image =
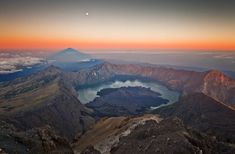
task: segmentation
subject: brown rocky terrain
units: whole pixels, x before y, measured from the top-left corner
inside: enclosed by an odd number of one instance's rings
[[[26,154],[32,154],[30,153],[39,154],[43,154],[41,153],[47,154],[60,153],[73,154],[72,148],[67,140],[57,135],[53,129],[49,126],[41,127],[42,128],[37,128],[25,131],[21,131],[17,130],[14,126],[3,121],[0,121],[0,144],[1,150],[0,152],[9,154],[13,153]]]
[[[232,108],[235,109],[235,81],[232,79],[226,76],[222,73],[218,71],[214,70],[207,72],[203,79],[203,84],[201,87],[201,92],[207,95],[224,104],[227,105]]]
[[[74,152],[77,153],[84,151],[82,150],[89,151],[94,151],[92,147],[92,146],[97,150],[102,153],[109,153],[112,147],[117,144],[122,136],[126,136],[130,134],[130,132],[134,129],[139,125],[143,125],[146,121],[151,120],[153,120],[157,122],[161,121],[161,117],[160,119],[158,115],[145,115],[143,116],[130,118],[132,117],[118,117],[104,118],[100,120],[94,125],[92,129],[88,131],[83,135],[79,138],[77,140],[73,145]],[[88,147],[90,149],[85,149]]]
[[[0,111],[1,119],[13,124],[19,129],[24,130],[40,127],[47,125],[51,126],[60,133],[60,135],[67,137],[70,140],[74,138],[77,134],[81,133],[87,129],[94,123],[94,119],[90,115],[91,111],[81,104],[77,98],[77,94],[73,87],[65,79],[63,73],[58,69],[52,66],[43,71],[25,78],[20,78],[11,82],[8,82],[1,85],[0,98]]]
[[[233,153],[235,146],[218,141],[214,138],[190,129],[186,128],[180,119],[176,118],[166,119],[162,120],[158,117],[155,117],[151,115],[147,115],[144,117],[139,117],[133,118],[129,117],[119,117],[113,118],[103,119],[96,124],[93,129],[92,129],[86,133],[79,139],[77,143],[73,145],[76,154],[80,152],[81,150],[83,154],[93,153],[96,154],[100,153],[105,154],[111,153],[112,154],[129,154],[131,153],[140,154],[147,153],[145,154],[162,153],[170,154],[173,153],[196,153],[200,154],[203,153],[207,154],[214,153],[218,154],[221,153]]]
[[[158,109],[152,112],[159,114],[163,117],[178,117],[183,120],[184,123],[188,126],[194,129],[213,135],[222,140],[235,143],[235,114],[234,110],[229,108],[225,105],[213,99],[202,93],[197,93],[185,96],[184,96],[177,102],[171,105],[164,107]]]
[[[173,119],[168,119],[162,120],[159,124],[154,121],[148,121],[143,125],[138,126],[127,136],[122,137],[117,145],[111,149],[111,154],[127,154],[131,153],[140,154],[157,154],[155,153],[163,154],[161,153],[170,154],[174,153],[185,154],[191,153],[200,154],[210,154],[233,153],[235,149],[234,145],[224,144],[226,143],[219,142],[215,139],[208,136],[191,130],[186,128],[180,120],[175,118]]]

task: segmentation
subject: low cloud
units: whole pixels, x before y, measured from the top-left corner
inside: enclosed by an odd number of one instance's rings
[[[30,56],[28,55],[29,54],[25,55],[21,53],[20,54],[14,53],[0,53],[0,73],[2,74],[15,72],[20,71],[25,67],[28,67],[36,64],[43,63],[44,61],[44,59],[42,58]]]

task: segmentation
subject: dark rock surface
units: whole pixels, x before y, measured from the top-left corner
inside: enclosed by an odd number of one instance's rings
[[[142,114],[145,112],[150,109],[151,106],[155,107],[168,102],[168,100],[161,98],[159,93],[153,91],[149,88],[139,87],[123,87],[119,88],[110,88],[104,89],[98,92],[99,97],[98,97],[93,101],[85,105],[90,108],[92,108],[95,112],[94,114],[99,117],[106,116],[114,116],[135,115]]]
[[[72,148],[67,140],[57,135],[55,131],[51,127],[47,126],[30,130],[26,131],[18,131],[14,126],[3,121],[0,121],[0,149],[6,153],[13,154],[13,153],[26,154],[32,154],[30,153],[39,154],[43,154],[41,153],[50,154],[56,153],[58,154],[60,153],[73,154]]]
[[[140,125],[135,129],[127,136],[121,138],[117,146],[112,149],[111,152],[113,154],[128,154],[132,153],[137,154],[157,154],[155,153],[163,154],[161,153],[170,154],[174,153],[185,154],[192,153],[199,154],[203,153],[208,154],[234,153],[235,148],[227,144],[222,143],[217,141],[217,140],[210,137],[197,132],[186,129],[180,119],[175,118],[173,119],[167,119],[160,122],[159,124],[154,121],[147,121],[144,125]]]
[[[201,93],[197,93],[182,97],[179,101],[171,105],[164,107],[158,109],[153,112],[159,114],[163,117],[174,117],[176,116],[183,120],[184,123],[188,126],[203,132],[213,135],[215,135],[222,140],[235,143],[235,114],[234,110],[231,109],[217,101]]]
[[[98,150],[94,149],[94,147],[93,146],[89,146],[80,154],[101,154]]]

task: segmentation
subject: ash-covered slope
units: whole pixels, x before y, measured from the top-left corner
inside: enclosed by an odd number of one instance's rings
[[[158,122],[162,119],[157,115],[143,115],[145,116],[137,117],[116,117],[104,118],[100,120],[93,126],[91,130],[88,131],[83,135],[79,138],[76,140],[78,141],[73,144],[73,148],[76,154],[77,151],[78,153],[84,151],[87,147],[92,146],[96,149],[102,153],[106,154],[110,152],[110,151],[119,141],[119,140],[122,136],[126,136],[130,134],[130,132],[138,126],[144,124],[146,121],[151,120]]]
[[[159,124],[154,121],[147,121],[144,125],[140,125],[135,128],[130,134],[121,138],[117,146],[113,147],[110,154],[127,154],[131,153],[140,154],[163,154],[161,153],[170,154],[174,153],[187,154],[192,153],[199,154],[203,153],[206,154],[210,154],[233,153],[235,149],[234,146],[220,142],[208,136],[192,130],[186,128],[180,120],[175,118],[173,119],[168,119],[162,120]]]
[[[32,75],[26,78],[20,78],[11,82],[3,83],[5,84],[0,85],[0,111],[1,119],[13,124],[18,128],[25,130],[33,128],[40,127],[47,125],[51,126],[63,136],[64,136],[71,140],[76,134],[81,133],[89,127],[94,121],[90,115],[90,111],[81,104],[77,98],[76,92],[69,82],[67,80],[63,72],[57,68],[52,66],[43,71]]]
[[[195,153],[199,154],[203,153],[207,154],[212,153],[220,154],[221,153],[232,153],[235,149],[234,147],[230,145],[225,143],[219,142],[216,139],[192,130],[186,128],[180,119],[176,118],[164,119],[163,120],[156,116],[150,115],[144,115],[146,116],[133,118],[123,117],[109,118],[100,120],[93,128],[82,136],[73,147],[75,152],[81,152],[81,150],[83,154],[93,153],[98,154],[98,153],[105,154],[111,153],[112,154],[128,154],[132,153],[137,154],[147,154],[164,153],[168,154],[175,153],[181,153],[186,154],[191,153]]]

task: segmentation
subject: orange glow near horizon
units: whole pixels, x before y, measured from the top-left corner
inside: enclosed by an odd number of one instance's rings
[[[81,23],[71,17],[59,18],[55,15],[55,18],[51,17],[45,18],[25,18],[13,20],[15,18],[3,18],[0,33],[0,48],[11,49],[27,48],[32,49],[39,48],[58,49],[70,47],[80,49],[174,49],[181,49],[185,50],[189,49],[196,50],[224,50],[235,51],[235,21],[226,21],[208,18],[207,17],[203,18],[193,17],[195,18],[180,16],[160,16],[142,15],[141,20],[135,18],[131,20],[128,18],[123,18],[125,15],[120,15],[115,18],[120,20],[113,20],[113,18],[105,14],[101,15],[107,18],[102,19],[100,14],[92,16],[92,15],[80,17]],[[158,17],[158,21],[154,19]]]
[[[109,1],[105,0],[97,1],[89,0],[67,1],[57,1],[52,0],[48,1],[14,1],[6,1],[0,4],[0,17],[1,21],[0,36],[0,48],[5,49],[60,49],[69,47],[79,49],[151,49],[190,50],[235,51],[235,12],[233,3],[230,3],[221,1],[221,5],[212,1],[210,3],[203,0],[179,2],[177,1],[155,1],[149,0],[135,2],[131,0],[115,1]]]
[[[180,49],[185,50],[183,49],[202,50],[214,50],[219,51],[217,50],[226,51],[235,51],[235,44],[233,40],[223,41],[188,41],[168,41],[170,42],[150,41],[141,42],[135,41],[113,41],[108,40],[106,41],[102,40],[98,41],[92,40],[65,40],[59,39],[55,40],[42,38],[29,39],[25,38],[23,39],[11,39],[3,40],[5,39],[0,39],[0,48],[5,49],[20,49],[18,48],[27,49],[38,49],[36,48],[54,49],[65,48],[70,47],[80,49]]]

